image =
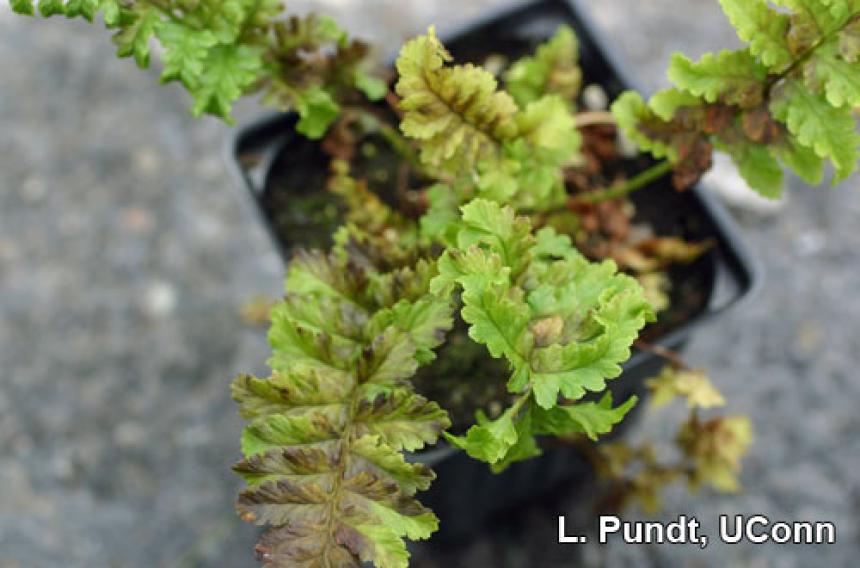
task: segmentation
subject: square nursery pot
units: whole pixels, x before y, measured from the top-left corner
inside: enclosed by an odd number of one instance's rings
[[[700,185],[681,193],[673,189],[668,175],[646,190],[633,193],[638,219],[650,223],[659,235],[678,235],[691,240],[711,240],[715,245],[694,263],[671,271],[672,303],[683,303],[682,309],[645,331],[648,343],[679,351],[694,331],[756,290],[760,280],[758,268],[740,239],[738,231],[725,209]],[[515,464],[497,476],[485,465],[442,443],[415,456],[435,470],[438,479],[419,498],[439,515],[442,526],[433,541],[450,543],[467,539],[493,516],[541,499],[592,474],[590,467],[575,449],[568,447],[548,448],[542,457]],[[278,215],[289,215],[299,224],[334,207],[323,195],[328,161],[316,143],[310,142],[292,130],[297,118],[289,113],[270,116],[239,130],[229,146],[231,164],[286,262],[290,249],[298,242],[314,241],[314,220],[307,221],[307,227],[288,234],[278,227]],[[636,88],[636,82],[590,19],[580,0],[542,0],[498,12],[454,33],[442,34],[443,41],[458,61],[482,62],[489,54],[502,54],[513,59],[530,52],[564,23],[572,27],[578,36],[585,84],[600,84],[612,100],[625,89]],[[624,366],[623,376],[608,382],[617,401],[644,392],[643,379],[656,374],[665,362],[650,352],[636,351]],[[301,211],[290,210],[290,198],[300,192],[307,198],[309,190],[320,195],[320,200]],[[653,161],[643,155],[637,167],[646,168]]]

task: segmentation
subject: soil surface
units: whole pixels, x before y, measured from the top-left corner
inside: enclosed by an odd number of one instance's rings
[[[59,18],[40,22],[13,16],[0,8],[0,370],[0,567],[252,567],[256,529],[237,520],[231,505],[239,482],[228,469],[238,455],[239,420],[229,399],[228,382],[237,371],[264,373],[267,350],[263,331],[242,325],[239,307],[254,294],[278,294],[284,273],[277,254],[226,171],[221,151],[230,129],[213,119],[192,120],[181,88],[157,86],[157,70],[141,73],[130,60],[116,61],[107,31]],[[418,547],[416,567],[721,566],[851,566],[860,552],[860,415],[856,411],[860,388],[860,301],[856,293],[860,260],[860,195],[857,176],[836,189],[806,187],[792,179],[788,206],[774,218],[739,214],[745,236],[763,263],[768,278],[758,299],[701,330],[690,347],[687,359],[710,370],[735,411],[752,414],[758,437],[744,471],[744,493],[726,497],[706,491],[692,498],[681,488],[668,492],[663,519],[696,514],[713,543],[703,552],[691,546],[600,544],[554,545],[558,514],[593,531],[587,488],[572,487],[550,502],[521,513],[520,524],[501,525],[458,551]],[[608,0],[588,3],[648,88],[660,87],[671,50],[682,49],[691,56],[736,42],[715,0]],[[338,14],[340,20],[391,47],[434,22],[443,30],[502,2],[490,0],[422,2],[317,2]],[[764,514],[773,519],[835,521],[836,546],[722,545],[715,541],[719,514]],[[646,413],[636,437],[665,438],[682,408]],[[236,117],[251,119],[259,109],[245,103]]]

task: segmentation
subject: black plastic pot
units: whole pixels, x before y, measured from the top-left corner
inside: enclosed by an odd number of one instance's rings
[[[657,337],[649,337],[649,343],[679,350],[694,330],[746,297],[759,285],[759,272],[726,211],[700,186],[682,193],[673,190],[668,177],[633,195],[639,217],[651,223],[659,234],[677,234],[693,240],[711,239],[715,245],[708,254],[672,275],[676,291],[697,298],[695,308],[680,321],[664,323]],[[541,458],[516,464],[500,475],[491,474],[488,467],[443,444],[420,454],[419,459],[434,468],[438,476],[431,489],[420,497],[441,519],[441,530],[433,539],[445,541],[463,540],[481,526],[491,514],[532,501],[590,474],[590,469],[574,448],[549,448]],[[511,8],[455,33],[443,34],[445,43],[458,61],[481,61],[488,55],[501,53],[511,57],[523,55],[554,33],[558,26],[566,23],[575,29],[580,43],[581,62],[586,83],[598,83],[614,98],[623,90],[636,87],[635,81],[589,19],[580,1],[545,0]],[[292,130],[295,118],[289,115],[275,115],[239,130],[230,148],[238,176],[247,187],[262,218],[285,258],[293,242],[273,230],[270,207],[266,205],[267,193],[282,187],[285,174],[297,180],[307,179],[320,150]],[[639,351],[626,363],[624,374],[610,383],[617,402],[643,391],[643,379],[656,374],[665,362],[651,353]],[[650,163],[648,158],[642,157],[642,168]]]

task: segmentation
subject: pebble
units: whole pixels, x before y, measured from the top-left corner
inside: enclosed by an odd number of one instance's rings
[[[595,84],[591,84],[584,87],[582,91],[582,98],[584,107],[590,111],[597,111],[606,110],[609,106],[609,101],[608,96],[605,90],[602,86]]]
[[[120,212],[120,218],[121,226],[128,232],[136,234],[145,234],[151,232],[155,225],[155,218],[152,212],[146,208],[135,206],[131,206],[122,209]]]
[[[151,284],[147,289],[144,298],[144,309],[148,316],[155,318],[164,318],[172,314],[176,308],[177,300],[177,293],[176,289],[172,284],[162,281],[158,281]]]
[[[151,148],[143,148],[135,153],[133,159],[133,163],[136,171],[141,174],[151,176],[158,172],[161,160],[156,151]]]
[[[148,434],[146,427],[136,422],[122,422],[113,430],[113,441],[118,446],[127,448],[140,446],[146,441]]]

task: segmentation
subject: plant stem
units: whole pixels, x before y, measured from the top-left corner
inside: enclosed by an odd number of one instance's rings
[[[634,344],[637,348],[654,354],[664,359],[677,369],[684,370],[690,370],[690,367],[686,364],[678,353],[665,347],[651,344],[640,339],[637,339]]]
[[[672,169],[672,165],[668,160],[659,162],[625,182],[612,187],[585,193],[573,196],[570,200],[571,203],[587,203],[591,204],[614,199],[624,196],[655,181],[667,173]]]
[[[405,138],[398,128],[389,123],[383,118],[360,105],[344,107],[344,112],[348,112],[353,113],[367,124],[373,131],[384,139],[389,146],[411,166],[414,170],[426,175],[424,167],[416,150],[409,140]]]
[[[616,121],[614,115],[608,111],[587,111],[579,113],[574,116],[576,127],[579,128],[595,125],[615,125]]]
[[[414,168],[419,171],[423,170],[422,165],[415,149],[403,136],[398,129],[391,125],[380,120],[378,123],[378,134],[384,138],[388,144],[410,164]]]

